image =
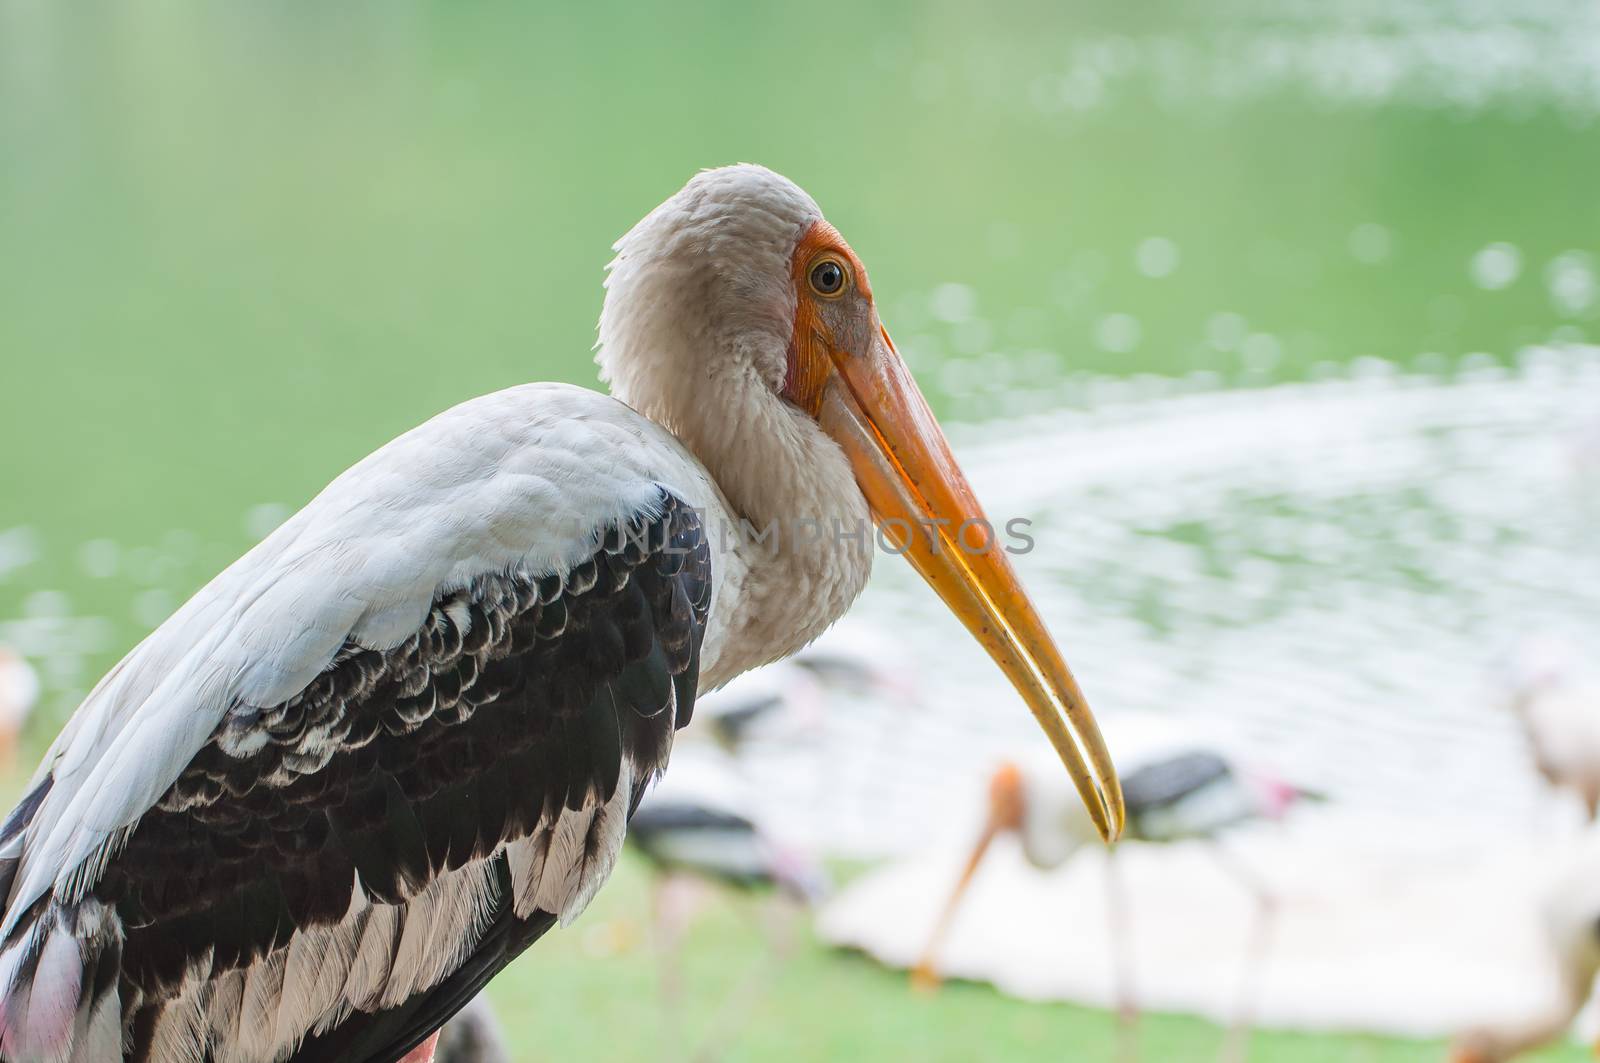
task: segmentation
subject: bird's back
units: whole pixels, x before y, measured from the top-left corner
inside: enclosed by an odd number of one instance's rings
[[[533,384],[452,409],[365,459],[187,603],[103,679],[52,747],[29,794],[0,831],[0,884],[8,901],[0,934],[1,1058],[98,1063],[131,1043],[133,1058],[390,1060],[428,1034],[556,920],[574,918],[609,872],[628,816],[691,711],[711,602],[711,549],[695,506],[706,504],[707,482],[667,434],[607,397],[566,386]]]

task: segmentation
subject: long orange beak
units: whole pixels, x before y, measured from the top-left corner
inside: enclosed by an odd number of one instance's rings
[[[1111,842],[1123,831],[1125,815],[1121,791],[1109,753],[1083,695],[1012,568],[1004,548],[961,471],[940,428],[885,330],[880,325],[867,352],[830,351],[831,371],[822,384],[818,423],[845,451],[883,539],[904,555],[999,665],[1028,706],[1066,766],[1101,836]]]
[[[967,891],[993,840],[1004,831],[1020,828],[1024,811],[1020,772],[1009,763],[998,770],[991,782],[987,819],[918,960],[911,973],[913,988],[927,992],[937,989],[941,981],[937,965],[939,951]]]

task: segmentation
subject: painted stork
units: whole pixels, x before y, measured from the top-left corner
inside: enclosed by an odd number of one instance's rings
[[[505,1036],[486,995],[481,993],[450,1019],[440,1031],[435,1054],[435,1063],[510,1063],[511,1057],[505,1043]]]
[[[820,900],[827,890],[826,871],[801,848],[785,843],[760,822],[744,793],[747,784],[741,775],[706,752],[698,754],[682,750],[671,772],[642,800],[630,822],[627,842],[663,876],[684,872],[736,887],[772,886],[795,901],[807,904]]]
[[[869,576],[872,527],[911,562],[1015,684],[1057,750],[1105,837],[1118,834],[1124,815],[1113,766],[1083,699],[882,324],[862,262],[802,189],[763,167],[741,165],[701,173],[619,240],[607,279],[595,358],[612,395],[553,383],[518,386],[456,406],[363,459],[179,609],[100,681],[56,740],[0,834],[0,1055],[12,1063],[138,1060],[391,1061],[429,1056],[438,1028],[543,932],[576,919],[611,871],[630,814],[691,714],[696,692],[803,647],[846,610]]]
[[[1212,749],[1193,748],[1164,751],[1126,772],[1123,781],[1130,839],[1160,843],[1191,839],[1212,839],[1228,828],[1255,819],[1278,820],[1307,793],[1278,780],[1247,771]],[[985,822],[912,973],[913,984],[924,990],[938,987],[938,951],[992,842],[1003,833],[1015,832],[1028,863],[1041,870],[1054,870],[1099,836],[1075,795],[1069,797],[1036,755],[1002,762],[989,779]],[[1127,953],[1127,918],[1113,858],[1106,861],[1110,926],[1114,943],[1118,1009],[1126,1030],[1137,1016]],[[1217,862],[1256,897],[1260,912],[1251,952],[1251,977],[1264,955],[1273,903],[1271,894],[1248,868],[1215,847]],[[1248,981],[1242,991],[1225,1058],[1240,1058],[1253,987]]]
[[[903,643],[889,633],[856,618],[846,618],[835,625],[816,641],[794,655],[789,661],[809,673],[830,690],[846,694],[881,695],[904,701],[914,697],[919,689],[913,673],[915,665],[908,657]]]
[[[896,642],[846,620],[815,642],[787,659],[740,675],[716,692],[702,697],[695,708],[704,725],[690,734],[708,734],[726,753],[739,754],[753,736],[781,730],[786,733],[815,733],[823,726],[832,700],[855,697],[885,697],[907,707],[914,702],[916,685],[907,675]]]
[[[41,685],[37,674],[24,658],[8,646],[0,645],[0,774],[9,775],[15,765],[21,734],[38,700]]]
[[[675,749],[671,771],[646,795],[630,821],[626,843],[651,865],[653,941],[659,961],[664,1028],[675,1039],[683,1037],[679,1020],[685,980],[682,961],[683,941],[714,886],[740,889],[773,886],[779,904],[762,908],[761,928],[767,947],[757,966],[741,977],[716,1011],[722,1018],[711,1026],[721,1042],[734,1035],[793,948],[793,916],[824,898],[829,886],[827,871],[811,854],[775,833],[752,808],[751,783],[719,748],[704,745]],[[708,1043],[679,1054],[698,1059],[719,1056]]]

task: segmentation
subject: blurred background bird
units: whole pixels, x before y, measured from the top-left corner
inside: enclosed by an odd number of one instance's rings
[[[1223,841],[1226,830],[1251,821],[1279,821],[1299,802],[1318,796],[1274,777],[1242,767],[1216,748],[1186,747],[1176,735],[1166,735],[1154,748],[1130,753],[1122,773],[1128,816],[1127,841],[1159,844],[1204,838],[1218,864],[1254,897],[1259,911],[1247,953],[1249,960],[1225,1058],[1242,1058],[1242,1036],[1248,1025],[1251,989],[1266,955],[1274,897],[1249,865],[1229,852]],[[1073,810],[1071,788],[1056,785],[1046,758],[1037,751],[1003,762],[990,777],[984,823],[911,975],[914,984],[929,990],[939,985],[939,950],[991,845],[1001,834],[1015,834],[1028,864],[1040,871],[1053,871],[1097,838],[1093,824]],[[1131,1026],[1138,1013],[1135,979],[1128,950],[1128,912],[1112,849],[1105,860],[1108,911],[1112,932],[1115,993],[1124,1028]],[[1164,731],[1160,719],[1146,718],[1144,733]],[[1125,1058],[1135,1055],[1130,1041],[1122,1048]]]
[[[678,751],[681,758],[642,801],[632,821],[627,841],[652,867],[657,895],[670,888],[674,879],[683,876],[729,888],[771,887],[788,900],[808,906],[826,895],[828,877],[820,862],[798,847],[781,842],[770,829],[762,827],[749,782],[722,754],[689,746]]]
[[[644,859],[650,871],[650,943],[657,958],[663,1035],[680,1045],[688,1044],[680,1015],[689,986],[683,960],[686,942],[698,915],[729,892],[771,891],[771,900],[757,907],[755,924],[765,951],[740,977],[718,1006],[719,1020],[687,1053],[697,1059],[716,1059],[721,1046],[736,1038],[794,950],[796,920],[827,895],[829,876],[821,862],[802,847],[786,842],[761,823],[750,782],[718,747],[689,743],[675,752],[673,770],[665,775],[640,804],[631,821],[626,846]]]
[[[507,1045],[504,1031],[487,996],[480,994],[443,1026],[435,1051],[434,1063],[512,1063],[513,1057]]]
[[[0,777],[10,774],[16,767],[19,741],[39,698],[40,686],[38,675],[25,659],[11,647],[0,644]]]
[[[1577,797],[1592,822],[1600,808],[1600,670],[1593,655],[1585,655],[1567,639],[1547,634],[1523,639],[1504,668],[1505,701],[1520,725],[1537,771],[1551,787]]]
[[[863,699],[881,699],[900,706],[914,705],[918,688],[902,645],[868,623],[847,618],[835,624],[816,641],[785,660],[743,674],[700,700],[696,712],[701,725],[683,736],[691,742],[709,737],[730,754],[739,755],[751,740],[762,738],[792,741],[814,740],[826,729],[831,714],[846,710]]]
[[[1561,1040],[1594,991],[1596,975],[1600,970],[1600,832],[1591,826],[1577,850],[1556,862],[1553,867],[1530,867],[1527,873],[1550,878],[1538,894],[1538,923],[1543,930],[1546,959],[1555,991],[1540,1005],[1528,1009],[1524,1014],[1462,1031],[1451,1044],[1450,1063],[1505,1063]],[[1596,1043],[1596,1055],[1600,1057],[1600,1043]]]

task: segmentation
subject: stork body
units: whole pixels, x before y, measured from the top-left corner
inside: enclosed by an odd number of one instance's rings
[[[661,873],[688,872],[735,887],[773,885],[797,902],[810,903],[820,898],[827,881],[822,867],[797,847],[788,844],[763,823],[751,803],[746,780],[711,751],[695,751],[681,750],[672,773],[661,781],[642,802],[631,823],[628,841]]]
[[[705,726],[696,730],[696,734],[710,737],[726,754],[737,755],[754,734],[793,724],[799,730],[811,729],[821,722],[825,693],[820,678],[790,659],[749,672],[736,678],[725,687],[705,697],[699,715]]]
[[[831,628],[824,636],[787,659],[738,676],[727,685],[702,699],[696,713],[706,726],[690,734],[709,735],[727,754],[739,754],[751,738],[759,734],[814,734],[824,726],[831,707],[855,697],[888,696],[904,706],[914,702],[916,684],[908,675],[898,643],[859,623],[848,619]]]
[[[1128,839],[1157,843],[1213,838],[1229,828],[1255,819],[1278,819],[1305,794],[1289,784],[1249,771],[1214,749],[1195,747],[1166,749],[1144,759],[1126,773],[1123,783],[1128,812]],[[1004,762],[991,776],[988,798],[988,814],[975,856],[980,859],[993,835],[1014,830],[1029,863],[1041,871],[1053,870],[1099,838],[1091,821],[1079,809],[1069,788],[1061,787],[1046,759],[1034,753]]]
[[[691,716],[697,692],[803,646],[843,612],[867,580],[871,554],[793,528],[979,519],[983,515],[878,320],[863,266],[803,190],[759,166],[703,172],[621,239],[608,277],[597,358],[612,397],[560,384],[528,384],[461,404],[365,458],[196,595],[101,680],[59,736],[0,834],[0,1055],[9,1063],[103,1063],[112,1059],[393,1063],[420,1047],[500,969],[553,925],[575,920],[610,873],[631,814]],[[943,528],[908,543],[907,555],[1017,685],[1111,835],[1122,817],[1114,771],[1075,685],[1003,556],[969,557],[947,547]]]
[[[745,975],[717,1009],[721,1018],[712,1025],[720,1042],[734,1036],[791,951],[796,906],[818,902],[828,887],[826,871],[808,852],[781,839],[754,810],[750,783],[717,747],[703,745],[677,750],[671,772],[646,796],[629,825],[628,844],[650,864],[651,874],[652,941],[659,957],[664,1030],[674,1039],[683,1037],[679,1019],[685,982],[681,948],[695,918],[715,888],[774,887],[774,903],[762,906],[760,925],[768,947],[758,966]],[[692,1058],[711,1058],[718,1054],[707,1045],[682,1053]]]
[[[154,1060],[182,1058],[201,1033],[217,1059],[393,1058],[439,1025],[501,965],[556,922],[575,919],[608,875],[635,799],[666,762],[674,727],[688,721],[698,677],[715,683],[740,666],[726,626],[713,625],[712,571],[750,578],[737,553],[714,552],[701,516],[727,512],[711,482],[671,437],[611,398],[561,385],[528,385],[459,406],[366,459],[199,594],[98,686],[47,757],[47,770],[3,830],[8,903],[0,977],[15,987],[6,1000],[6,1059],[51,1059],[57,1039],[69,1039],[85,1061],[116,1058],[125,1028]],[[550,488],[563,458],[574,465],[599,453],[610,459],[559,494]],[[354,1013],[372,1021],[319,1026]]]

